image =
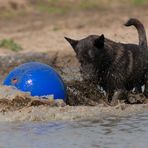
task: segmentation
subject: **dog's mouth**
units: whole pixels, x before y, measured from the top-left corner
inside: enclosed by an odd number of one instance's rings
[[[88,74],[84,73],[81,73],[82,77],[84,81],[89,82],[94,84],[98,84],[99,82],[98,77],[94,74],[90,74],[86,73]]]
[[[94,65],[89,63],[90,64],[84,64],[86,65],[82,64],[81,64],[80,68],[80,72],[82,77],[84,81],[90,81],[88,82],[98,83],[98,77],[99,79],[97,69]]]

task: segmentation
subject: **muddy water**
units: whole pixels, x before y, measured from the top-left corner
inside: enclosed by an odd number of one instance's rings
[[[34,98],[29,98],[29,94],[22,93],[12,89],[1,86],[0,89],[4,91],[0,94],[5,96],[0,98],[3,105],[3,107],[1,103],[1,109],[4,108],[4,109],[0,111],[0,147],[5,148],[15,148],[19,147],[24,148],[44,148],[48,147],[55,148],[70,148],[68,147],[75,148],[96,148],[100,147],[111,148],[119,147],[120,148],[131,147],[131,148],[135,147],[146,148],[148,144],[147,140],[148,136],[148,104],[134,105],[120,104],[114,107],[106,106],[106,107],[101,104],[96,106],[63,106],[59,107],[48,104],[35,104],[31,105],[29,102]],[[6,103],[3,98],[8,98],[6,99],[10,102]],[[6,96],[7,91],[8,96]]]
[[[73,92],[70,100],[71,104],[80,105],[84,105],[82,106],[59,106],[61,107],[54,106],[53,101],[50,107],[50,102],[37,102],[28,94],[23,93],[13,89],[0,86],[0,144],[0,148],[15,148],[19,147],[24,148],[28,147],[35,148],[43,148],[47,147],[56,148],[60,147],[63,148],[86,148],[97,147],[113,148],[117,147],[122,148],[129,147],[133,148],[134,147],[146,148],[148,144],[147,140],[148,136],[148,104],[131,105],[122,103],[114,107],[107,106],[97,101],[101,94],[96,91],[78,83],[75,81],[77,83],[70,83],[68,91],[77,92],[75,97]],[[67,81],[71,80],[71,78],[77,79],[79,76],[76,68],[71,68],[71,70],[67,69],[64,69],[63,78]],[[15,65],[15,61],[10,68],[5,65],[3,67],[4,73]],[[84,106],[85,105],[92,105],[90,106]],[[35,103],[31,102],[35,101]]]
[[[95,120],[88,120],[76,122],[68,122],[70,121],[65,122],[61,121],[55,122],[25,122],[21,123],[17,122],[9,123],[0,123],[0,147],[5,148],[14,148],[19,147],[24,148],[28,147],[29,148],[43,148],[47,147],[56,148],[60,147],[61,148],[70,148],[97,148],[101,147],[106,148],[116,148],[114,147],[123,148],[127,147],[130,148],[136,147],[139,148],[147,148],[148,143],[147,138],[148,140],[148,112],[138,114],[134,115],[125,117],[116,117],[112,116],[105,119]]]

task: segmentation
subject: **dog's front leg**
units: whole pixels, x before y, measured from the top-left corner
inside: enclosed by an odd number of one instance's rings
[[[122,96],[124,92],[124,90],[120,89],[116,90],[115,90],[112,97],[110,104],[112,106],[114,106],[118,104],[118,100],[121,99]]]
[[[124,98],[124,100],[126,96],[127,98],[126,94],[127,95],[124,89],[117,89],[113,91],[110,91],[106,94],[108,94],[107,97],[108,101],[111,106],[114,106],[118,104],[118,100],[120,100]]]

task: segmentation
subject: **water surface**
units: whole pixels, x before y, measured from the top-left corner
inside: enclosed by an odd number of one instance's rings
[[[52,148],[97,148],[101,147],[106,148],[126,148],[124,147],[133,148],[148,148],[148,111],[127,117],[109,117],[105,119],[86,121],[88,120],[76,122],[65,122],[61,121],[55,122],[19,122],[7,123],[9,122],[4,123],[4,122],[0,123],[0,148],[15,148],[19,147],[24,148],[47,148],[45,147]]]

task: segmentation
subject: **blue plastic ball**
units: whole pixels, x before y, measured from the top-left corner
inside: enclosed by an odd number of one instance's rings
[[[42,63],[36,62],[30,62],[21,65],[13,69],[8,75],[5,79],[3,83],[5,85],[11,86],[15,86],[18,89],[25,92],[31,92],[31,95],[34,96],[39,96],[54,95],[54,99],[63,99],[65,102],[67,96],[66,89],[63,81],[59,74],[51,67],[48,65]]]

